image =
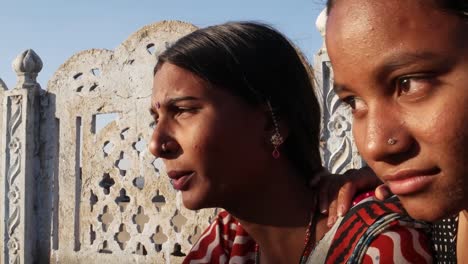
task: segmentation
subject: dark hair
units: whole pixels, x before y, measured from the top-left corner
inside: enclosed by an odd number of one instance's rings
[[[167,62],[188,70],[192,72],[217,88],[226,90],[230,93],[241,98],[251,105],[256,106],[265,105],[269,101],[276,116],[287,124],[289,130],[289,134],[282,147],[282,151],[297,169],[308,179],[317,171],[322,168],[319,150],[320,109],[314,93],[310,69],[298,52],[283,35],[274,29],[264,24],[249,22],[234,22],[213,26],[197,30],[181,38],[160,55],[154,73]]]
[[[468,19],[468,1],[466,0],[436,0],[435,2],[444,10],[451,12],[462,17],[463,18]],[[334,5],[337,0],[327,0],[327,13],[329,14],[330,10],[332,9]]]

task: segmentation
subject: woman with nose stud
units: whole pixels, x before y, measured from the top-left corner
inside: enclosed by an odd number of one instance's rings
[[[468,141],[468,54],[468,2],[463,0],[446,1],[440,0],[388,0],[384,1],[368,0],[328,0],[328,13],[326,45],[334,71],[334,88],[339,97],[353,109],[353,131],[357,146],[364,159],[391,191],[398,196],[407,212],[414,218],[432,222],[454,215],[458,216],[457,257],[459,263],[468,263]]]

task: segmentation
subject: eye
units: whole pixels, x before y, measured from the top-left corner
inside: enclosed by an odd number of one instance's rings
[[[173,110],[174,112],[176,117],[180,117],[180,116],[184,117],[198,112],[199,109],[194,107],[176,106],[175,105]]]
[[[158,122],[159,118],[159,116],[154,110],[150,108],[149,111],[149,112],[153,119],[153,122],[149,125],[153,128],[155,127]]]
[[[361,98],[354,96],[348,96],[341,99],[345,104],[347,107],[351,108],[352,114],[355,115],[365,110],[366,105],[365,104]]]
[[[150,123],[150,128],[154,130],[155,129],[157,124],[157,120],[155,120]]]
[[[343,102],[349,107],[354,110],[356,106],[356,101],[354,96],[349,96],[347,97],[342,99]]]
[[[414,100],[424,97],[428,94],[437,83],[437,80],[433,76],[429,75],[416,75],[414,76],[405,76],[401,77],[396,80],[396,88],[398,96]]]
[[[410,90],[411,86],[411,79],[407,77],[406,77],[399,79],[397,84],[400,94],[402,93],[406,93]]]

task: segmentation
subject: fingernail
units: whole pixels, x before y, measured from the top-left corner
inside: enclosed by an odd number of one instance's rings
[[[326,214],[328,210],[328,208],[325,204],[324,202],[320,201],[319,208],[320,208],[320,212],[323,214]]]
[[[344,206],[343,205],[339,206],[339,207],[337,211],[338,216],[341,217],[343,216],[344,212]]]
[[[328,227],[332,227],[336,220],[335,221],[335,217],[330,217],[329,216],[328,221],[327,223]]]
[[[389,190],[386,188],[381,188],[381,192],[384,197],[385,198],[389,198],[390,194]]]

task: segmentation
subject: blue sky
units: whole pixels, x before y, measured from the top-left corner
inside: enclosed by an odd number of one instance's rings
[[[228,21],[243,20],[253,20],[267,23],[279,29],[301,48],[308,58],[312,59],[314,55],[322,44],[322,40],[315,27],[316,18],[324,6],[324,0],[237,0],[233,1],[213,0],[155,0],[151,1],[147,0],[80,0],[76,1],[58,0],[7,0],[2,3],[0,21],[0,76],[10,89],[16,83],[16,76],[10,65],[14,58],[24,50],[31,48],[40,56],[45,65],[37,78],[44,89],[47,85],[47,81],[63,62],[77,52],[92,48],[113,49],[134,32],[146,25],[163,20],[181,20],[202,27]]]

